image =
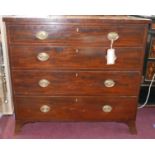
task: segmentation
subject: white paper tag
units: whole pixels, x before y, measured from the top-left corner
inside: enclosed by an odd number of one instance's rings
[[[108,49],[107,52],[107,57],[106,55],[107,60],[107,64],[115,64],[116,57],[115,53],[115,49],[111,48],[112,49]]]

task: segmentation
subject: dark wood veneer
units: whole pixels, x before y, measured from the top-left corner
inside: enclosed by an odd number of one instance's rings
[[[141,78],[139,72],[114,72],[94,71],[61,71],[57,72],[56,70],[55,72],[49,71],[35,71],[37,70],[31,71],[24,71],[24,72],[20,70],[16,71],[14,70],[12,73],[13,80],[14,94],[17,95],[46,95],[50,96],[55,95],[104,95],[102,94],[109,95],[132,95],[134,96],[138,94],[138,89],[137,85],[138,85]],[[104,83],[106,79],[111,79],[115,82],[115,86],[110,88],[105,87]],[[38,83],[41,79],[46,79],[51,83],[45,88],[40,87]],[[78,77],[76,77],[76,72],[78,75]],[[133,84],[133,80],[134,82],[136,84]]]
[[[100,96],[102,97],[94,96],[83,96],[85,97],[80,96],[62,97],[63,96],[57,97],[19,97],[19,96],[14,99],[18,103],[16,109],[16,115],[17,119],[27,120],[50,121],[48,120],[59,121],[104,121],[108,120],[111,121],[115,121],[119,120],[124,121],[128,120],[130,117],[134,117],[136,109],[134,107],[136,106],[137,98],[135,97],[119,97],[113,96],[115,97]],[[112,106],[113,108],[111,113],[105,113],[102,111],[102,107],[107,104]],[[49,113],[43,113],[40,111],[40,107],[45,104],[49,105],[51,109],[50,109]]]
[[[142,51],[143,53],[143,48],[125,48],[119,47],[121,48],[115,48],[117,57],[116,64],[114,65],[107,65],[106,58],[106,54],[108,47],[90,47],[72,46],[74,47],[66,46],[23,46],[19,45],[21,46],[11,46],[10,48],[11,64],[13,69],[67,69],[91,69],[112,70],[137,70],[141,69],[141,62],[143,58]],[[42,62],[37,59],[37,55],[42,52],[46,52],[49,56],[49,60]]]
[[[63,24],[59,25],[55,24],[57,25],[47,25],[49,26],[43,25],[10,25],[7,27],[9,35],[10,35],[9,40],[10,43],[21,43],[25,42],[30,43],[57,43],[62,44],[60,43],[71,45],[87,45],[92,46],[90,45],[99,46],[108,46],[110,43],[108,39],[107,38],[108,33],[112,31],[112,32],[116,32],[117,31],[120,37],[120,39],[115,42],[115,46],[129,46],[127,45],[134,46],[141,46],[143,43],[143,38],[145,27],[146,26],[137,27],[137,25],[133,25],[127,26],[116,24],[118,25],[104,26],[98,26],[100,25],[94,26],[69,25]],[[39,31],[46,31],[48,34],[48,38],[44,40],[40,40],[36,38],[36,33]],[[77,29],[78,27],[78,31],[77,33]],[[126,37],[121,37],[124,36]]]

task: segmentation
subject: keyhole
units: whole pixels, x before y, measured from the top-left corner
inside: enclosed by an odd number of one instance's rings
[[[78,53],[79,53],[79,49],[76,49],[75,52]]]
[[[76,32],[79,32],[79,28],[76,28]]]
[[[78,99],[76,97],[75,100],[76,104],[78,101]]]

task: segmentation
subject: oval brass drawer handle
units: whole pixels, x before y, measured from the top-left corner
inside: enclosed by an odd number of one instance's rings
[[[39,40],[44,40],[48,38],[48,33],[45,31],[40,31],[36,33],[36,38],[41,39]]]
[[[37,59],[40,61],[47,61],[49,59],[49,55],[47,53],[43,52],[42,52],[37,55]]]
[[[112,111],[112,106],[108,105],[104,105],[102,108],[102,111],[108,113]]]
[[[44,79],[40,80],[38,84],[39,84],[39,86],[44,88],[48,86],[50,83],[48,80]]]
[[[115,85],[115,81],[112,80],[112,79],[108,79],[104,81],[104,82],[105,87],[114,87]]]
[[[50,111],[50,107],[47,105],[43,105],[40,107],[40,111],[44,113],[46,113]]]
[[[118,39],[119,37],[118,33],[116,32],[109,32],[107,36],[107,37],[110,41],[114,41]]]

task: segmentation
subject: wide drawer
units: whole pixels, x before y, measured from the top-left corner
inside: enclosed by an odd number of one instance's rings
[[[139,72],[123,72],[89,71],[52,71],[46,70],[42,71],[42,70],[27,71],[17,70],[13,70],[12,73],[13,86],[14,90],[14,94],[21,95],[56,95],[132,95],[137,96],[137,95],[139,88],[140,79],[141,77]]]
[[[55,46],[11,46],[10,49],[11,62],[11,66],[16,69],[48,69],[46,68],[55,69],[102,69],[107,70],[105,69],[118,70],[140,70],[141,68],[141,64],[143,57],[143,48],[116,48],[116,57],[117,55],[116,63],[113,65],[107,65],[106,55],[107,53],[107,48],[99,47],[75,47]]]
[[[93,26],[85,25],[87,26],[82,25],[60,24],[52,24],[50,25],[7,25],[8,34],[10,43],[19,43],[17,42],[26,43],[54,43],[67,44],[72,45],[70,44],[86,45],[90,45],[88,46],[95,45],[110,46],[110,42],[107,38],[108,33],[111,32],[117,32],[119,36],[119,39],[115,42],[115,46],[143,46],[144,40],[144,34],[145,26],[143,25],[125,25],[119,24],[115,25],[99,25]]]
[[[89,97],[74,96],[70,97],[15,97],[15,103],[16,119],[25,120],[38,120],[69,121],[101,121],[106,120],[104,121],[114,120],[121,121],[134,119],[136,115],[137,103],[137,98],[133,97],[113,97],[115,96],[107,97],[102,96],[100,97],[93,96]]]

